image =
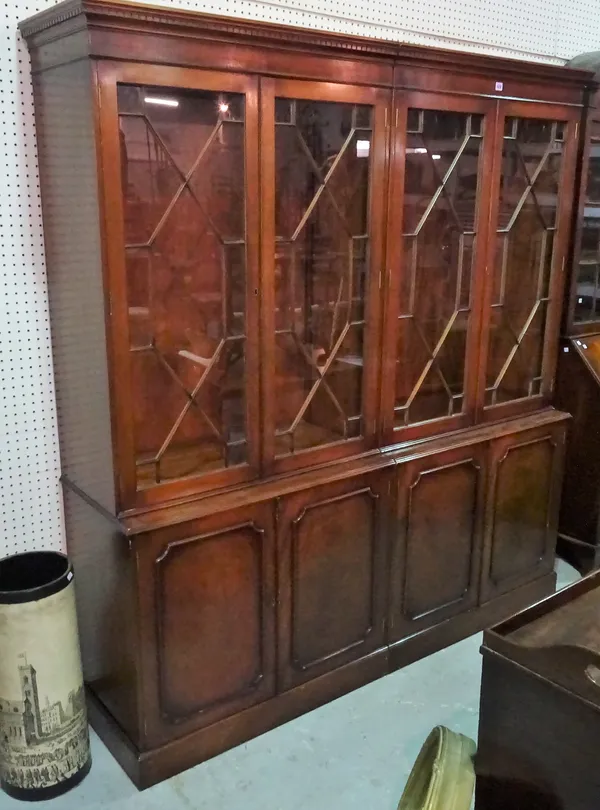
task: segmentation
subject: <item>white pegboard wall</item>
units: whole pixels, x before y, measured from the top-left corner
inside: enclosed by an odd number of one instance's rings
[[[28,53],[16,33],[17,20],[39,9],[34,3],[2,3],[0,7],[0,196],[0,555],[36,548],[60,548],[63,543],[63,523],[58,481],[59,463],[50,344],[50,334],[35,134]]]
[[[60,469],[55,410],[47,292],[35,134],[28,53],[16,30],[18,21],[56,4],[56,0],[0,0],[0,291],[0,555],[40,548],[64,548],[63,514],[58,481]],[[600,0],[430,0],[427,4],[420,0],[291,0],[264,2],[260,0],[155,0],[156,4],[380,38],[468,50],[559,64],[579,53],[600,48]]]

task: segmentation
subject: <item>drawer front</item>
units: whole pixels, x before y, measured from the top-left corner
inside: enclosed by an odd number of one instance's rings
[[[501,438],[492,446],[490,477],[486,511],[486,532],[481,597],[484,602],[536,578],[552,571],[554,561],[564,453],[565,430],[562,424]]]
[[[389,617],[389,638],[392,643],[472,607],[477,601],[482,541],[482,522],[485,487],[485,445],[476,445],[455,449],[400,465],[398,469],[398,511],[393,533]]]
[[[148,716],[147,742],[153,744],[216,721],[270,697],[275,689],[275,573],[272,504],[262,504],[218,515],[140,539],[138,554],[141,583],[148,582],[150,586],[142,589],[140,602],[144,672],[143,694]]]
[[[281,500],[278,521],[279,594],[279,673],[281,688],[287,689],[359,658],[383,644],[386,589],[385,564],[387,553],[387,521],[391,477],[386,471],[308,490]]]

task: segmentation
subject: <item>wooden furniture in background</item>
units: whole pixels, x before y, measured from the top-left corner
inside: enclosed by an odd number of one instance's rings
[[[77,572],[80,624],[92,722],[136,783],[145,787],[485,626],[550,592],[567,415],[550,408],[577,142],[589,73],[102,0],[64,2],[22,24],[33,68],[68,541]]]
[[[600,743],[600,630],[598,624],[600,605],[600,573],[594,573],[589,576],[484,633],[482,681],[478,749],[476,756],[476,810],[503,810],[509,807],[542,810],[587,810],[597,805],[600,783],[596,752]]]
[[[584,573],[597,568],[600,563],[600,239],[600,90],[592,94],[588,114],[583,122],[577,177],[577,202],[574,213],[573,237],[570,255],[570,283],[565,302],[564,324],[557,373],[556,404],[573,415],[567,445],[565,474],[559,525],[559,552]],[[593,70],[597,80],[600,76],[600,52],[578,56],[569,64]]]

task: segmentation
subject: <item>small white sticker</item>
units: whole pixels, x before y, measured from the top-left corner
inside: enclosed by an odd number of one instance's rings
[[[71,571],[69,571],[67,575],[67,580],[70,582],[73,577],[73,572]]]
[[[503,91],[503,82],[496,82],[495,85],[495,91],[499,92]]]

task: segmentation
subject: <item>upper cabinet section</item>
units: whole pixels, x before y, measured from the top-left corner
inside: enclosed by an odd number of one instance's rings
[[[108,510],[122,513],[292,472],[538,408],[550,402],[579,121],[584,113],[588,72],[431,49],[106,0],[68,0],[21,24],[31,52],[36,104],[64,477]],[[77,132],[88,173],[98,170],[97,183],[86,181],[64,150]],[[74,206],[86,223],[81,238],[69,231]],[[67,302],[84,302],[76,319]],[[101,403],[103,417],[89,427]]]

